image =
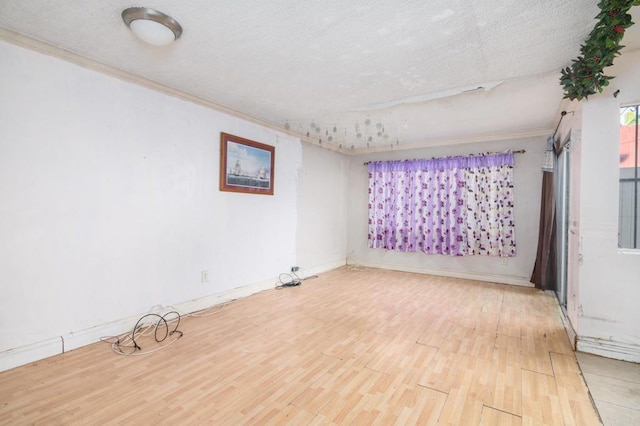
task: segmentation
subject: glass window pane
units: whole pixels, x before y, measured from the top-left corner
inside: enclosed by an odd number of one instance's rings
[[[620,108],[620,134],[619,147],[620,151],[619,176],[619,211],[618,246],[622,248],[640,248],[640,173],[638,153],[638,105]]]

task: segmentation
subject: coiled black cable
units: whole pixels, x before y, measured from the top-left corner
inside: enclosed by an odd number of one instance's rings
[[[136,331],[142,327],[143,320],[148,317],[152,317],[154,316],[158,318],[158,321],[155,325],[154,334],[154,338],[156,342],[160,343],[164,341],[168,336],[172,335],[176,332],[180,333],[181,338],[183,334],[181,331],[177,330],[180,323],[180,319],[181,317],[179,313],[175,311],[170,311],[164,315],[160,315],[155,313],[150,313],[143,316],[139,319],[134,328],[131,334],[131,339],[133,343],[134,348],[141,351],[141,347],[137,343],[135,339]],[[169,323],[165,318],[170,315],[175,313],[177,321],[174,329],[169,332]],[[158,329],[161,323],[163,323],[165,328],[165,334],[162,338],[158,338]]]
[[[152,313],[143,315],[136,323],[132,331],[123,335],[100,339],[107,342],[111,342],[111,346],[113,351],[121,355],[145,355],[164,348],[174,343],[183,336],[183,332],[178,329],[181,317],[177,311],[171,311],[163,315]],[[154,349],[143,352],[139,343],[139,337],[150,334],[147,330],[153,327],[154,340],[158,343],[165,342],[169,336],[174,337],[169,342]],[[157,317],[157,320],[145,326],[145,322],[149,323],[148,318]],[[159,334],[159,328],[164,327],[164,334]]]

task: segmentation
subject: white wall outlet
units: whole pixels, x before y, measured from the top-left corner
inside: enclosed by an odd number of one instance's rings
[[[500,264],[506,266],[508,263],[508,258],[506,257],[501,257],[500,260]]]
[[[207,283],[209,281],[208,278],[208,271],[206,270],[202,270],[201,273],[201,282],[203,283]]]

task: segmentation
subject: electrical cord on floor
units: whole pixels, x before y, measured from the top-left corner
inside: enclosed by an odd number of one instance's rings
[[[294,271],[290,273],[281,273],[278,278],[280,285],[276,287],[277,289],[286,287],[290,287],[299,286],[302,281]]]
[[[280,273],[278,280],[279,284],[275,288],[278,290],[288,287],[293,287],[300,286],[303,281],[319,277],[317,275],[309,276],[310,277],[301,278],[294,272],[290,273]]]
[[[110,343],[112,350],[119,355],[134,356],[146,355],[163,349],[171,345],[183,336],[183,332],[178,329],[180,322],[180,314],[174,310],[162,315],[155,313],[144,314],[137,322],[132,331],[119,336],[105,337],[100,339],[105,342]],[[145,339],[152,334],[155,343],[161,343],[161,345],[149,350],[143,351],[140,342],[145,341],[145,345],[151,343],[150,339]]]
[[[172,306],[155,305],[151,308],[149,313],[142,316],[137,322],[132,331],[118,336],[113,336],[103,337],[99,340],[111,344],[112,350],[116,353],[122,355],[133,356],[146,355],[163,349],[169,346],[183,336],[183,332],[178,329],[179,324],[182,317],[205,317],[220,313],[226,306],[237,299],[234,298],[218,305],[214,305],[205,309],[190,313],[182,313],[179,309]],[[152,334],[156,343],[162,343],[164,344],[151,350],[143,351],[139,343],[139,338],[144,338]],[[145,346],[149,343],[154,343],[153,341],[145,342]],[[210,312],[213,308],[219,308],[214,311]],[[164,327],[164,334],[160,329]],[[149,321],[152,317],[155,321]]]
[[[154,353],[171,345],[183,336],[183,332],[178,329],[182,316],[204,317],[216,314],[223,310],[225,306],[237,299],[232,299],[220,305],[215,305],[206,309],[192,313],[181,315],[176,308],[169,306],[170,311],[162,315],[156,312],[151,312],[142,316],[136,323],[132,331],[118,336],[101,337],[101,341],[111,344],[112,350],[119,355],[132,356],[139,356]],[[275,289],[281,289],[288,287],[300,286],[302,281],[317,278],[317,275],[301,278],[294,272],[289,273],[283,273],[279,275],[279,284]],[[143,351],[139,343],[143,339],[153,333],[153,340],[157,343],[162,343],[162,345],[150,350]],[[161,312],[166,309],[161,305],[155,305],[150,310]],[[215,306],[221,306],[215,311],[206,313]],[[165,330],[159,332],[160,327]],[[150,321],[153,317],[154,321]]]

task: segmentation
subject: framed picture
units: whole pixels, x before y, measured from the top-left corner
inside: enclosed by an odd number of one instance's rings
[[[220,191],[227,191],[270,195],[274,195],[274,173],[275,147],[225,133],[221,133],[220,181]]]

